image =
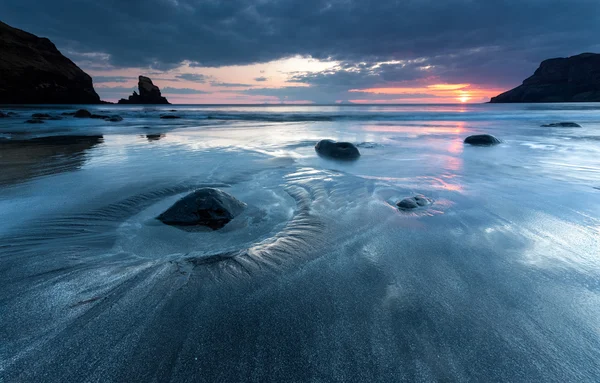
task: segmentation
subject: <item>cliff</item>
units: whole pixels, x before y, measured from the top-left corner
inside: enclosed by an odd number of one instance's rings
[[[524,81],[522,85],[492,98],[490,103],[522,103],[561,102],[600,102],[600,54],[584,53],[579,55],[566,58],[556,58],[543,61],[533,75]]]
[[[92,78],[84,72],[70,60],[61,54],[55,46],[49,39],[38,37],[0,22],[0,104],[95,104],[100,103],[100,98],[93,88]]]

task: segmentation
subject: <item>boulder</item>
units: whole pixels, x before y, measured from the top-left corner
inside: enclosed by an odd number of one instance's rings
[[[79,118],[90,118],[92,117],[92,113],[84,109],[80,109],[73,114],[74,117]]]
[[[481,134],[483,135],[474,135],[467,137],[464,141],[465,144],[468,144],[476,146],[490,146],[498,144],[502,143],[501,142],[501,141],[495,137],[491,135],[485,134]]]
[[[532,76],[523,81],[522,85],[492,98],[490,103],[530,103],[553,102],[600,102],[600,54],[588,53],[578,55],[566,58],[556,58],[543,61]]]
[[[134,91],[132,95],[127,99],[123,99],[119,100],[118,104],[170,104],[166,98],[161,95],[161,91],[157,86],[153,84],[151,79],[147,77],[143,76],[139,76],[138,83],[139,94]]]
[[[573,122],[560,122],[558,123],[553,123],[541,125],[541,127],[563,127],[578,128],[582,127],[578,124]]]
[[[332,140],[326,139],[318,142],[315,147],[316,152],[320,155],[329,158],[337,159],[342,160],[354,160],[360,158],[360,153],[356,146],[351,143],[345,142],[336,142]]]
[[[216,230],[220,229],[245,210],[246,205],[229,194],[218,189],[210,188],[201,188],[178,201],[172,206],[156,218],[167,225],[187,227],[194,226],[204,226]]]
[[[434,201],[422,195],[417,195],[417,196],[405,198],[397,203],[397,207],[404,210],[410,210],[430,205]]]
[[[160,119],[179,119],[182,117],[175,115],[162,115],[161,114]]]
[[[0,104],[100,104],[100,99],[93,87],[92,78],[66,57],[62,55],[51,41],[12,27],[0,21]]]

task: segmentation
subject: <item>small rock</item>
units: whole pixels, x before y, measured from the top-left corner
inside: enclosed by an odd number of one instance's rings
[[[495,137],[491,135],[485,134],[481,134],[483,135],[474,135],[467,137],[464,141],[464,143],[476,146],[490,146],[498,144],[502,143],[501,142],[501,141]]]
[[[44,123],[44,121],[40,119],[29,119],[31,120],[27,120],[26,123],[33,124],[40,124]]]
[[[360,158],[360,153],[356,146],[351,143],[345,142],[336,142],[332,140],[326,139],[318,142],[315,147],[316,152],[320,155],[331,158],[343,160],[354,160]]]
[[[182,118],[180,116],[172,115],[161,115],[160,118],[163,119],[178,119]]]
[[[51,118],[51,115],[44,113],[36,113],[31,115],[32,118],[42,119]]]
[[[430,205],[432,202],[432,200],[422,195],[417,195],[417,196],[406,198],[398,202],[397,205],[400,209],[409,210]]]
[[[215,230],[219,230],[237,216],[242,213],[246,206],[245,204],[234,197],[218,189],[210,188],[201,188],[181,199],[166,211],[156,218],[167,225],[178,226],[205,226]]]
[[[114,122],[118,122],[123,121],[123,118],[120,116],[116,115],[114,116],[110,116],[106,118],[107,121]]]
[[[81,109],[79,110],[73,114],[74,117],[79,118],[90,118],[92,117],[92,113],[84,109]]]
[[[541,125],[541,127],[566,127],[579,128],[582,126],[578,124],[573,122],[560,122],[558,123],[553,123]]]
[[[157,141],[164,137],[166,135],[162,134],[149,134],[145,136],[148,141]]]

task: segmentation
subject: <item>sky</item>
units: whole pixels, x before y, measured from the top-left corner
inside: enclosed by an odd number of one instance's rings
[[[137,87],[137,75],[148,75],[172,103],[252,103],[479,103],[518,85],[535,71],[543,59],[569,56],[585,52],[600,52],[600,1],[592,0],[126,0],[1,0],[0,19],[10,25],[52,40],[60,50],[93,77],[95,89],[105,101],[114,101],[127,97]]]

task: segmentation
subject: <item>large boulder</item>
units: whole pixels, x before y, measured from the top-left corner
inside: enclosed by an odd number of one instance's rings
[[[474,135],[467,137],[464,141],[465,144],[468,144],[476,146],[490,146],[498,144],[502,143],[501,142],[500,140],[493,136],[488,134],[483,134],[479,135]]]
[[[70,60],[61,54],[49,39],[38,37],[0,22],[0,104],[100,104],[100,99],[93,87],[92,78],[84,72]]]
[[[191,226],[204,226],[212,229],[217,230],[223,227],[238,215],[242,213],[246,206],[245,204],[229,194],[218,189],[210,188],[201,188],[181,199],[166,211],[156,218],[167,225],[188,227]]]
[[[578,55],[566,58],[556,58],[543,61],[540,66],[532,76],[523,81],[522,85],[492,98],[490,103],[530,103],[553,102],[600,102],[600,54],[588,53]]]
[[[357,147],[351,143],[345,142],[336,142],[332,140],[326,139],[318,142],[315,147],[316,152],[320,155],[329,158],[337,159],[342,160],[354,160],[360,158],[360,153]]]
[[[160,90],[157,86],[153,84],[151,79],[147,77],[143,76],[139,76],[138,86],[139,94],[134,91],[132,95],[127,99],[123,99],[119,100],[118,104],[170,104],[166,98],[162,96]]]

